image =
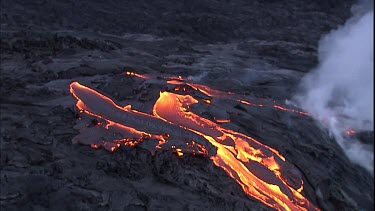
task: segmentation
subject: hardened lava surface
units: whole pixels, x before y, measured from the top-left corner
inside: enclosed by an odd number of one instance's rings
[[[125,106],[130,104],[132,109],[151,115],[161,92],[167,91],[182,95],[189,93],[201,103],[190,105],[190,111],[227,129],[246,135],[279,152],[296,171],[284,173],[303,179],[302,196],[321,210],[373,210],[374,189],[372,176],[364,169],[351,163],[337,144],[310,116],[282,108],[288,108],[285,102],[293,93],[300,78],[316,64],[317,44],[321,35],[343,23],[349,17],[352,1],[288,1],[284,4],[273,1],[234,1],[225,7],[223,1],[191,1],[188,7],[182,2],[166,8],[170,1],[156,1],[147,5],[144,1],[109,1],[104,4],[97,1],[1,1],[1,137],[0,202],[1,210],[274,210],[245,192],[242,186],[223,169],[214,164],[210,153],[218,152],[210,145],[199,148],[188,147],[182,152],[171,146],[152,151],[149,146],[136,144],[134,140],[124,140],[121,147],[111,152],[111,148],[90,146],[74,141],[81,134],[80,127],[92,128],[99,124],[98,120],[82,113],[76,107],[77,100],[71,94],[69,84],[78,82],[109,97],[118,105]],[[240,101],[230,101],[221,94],[220,99],[193,91],[196,84],[238,96]],[[356,134],[367,143],[372,143],[373,131]],[[178,76],[192,79],[189,85],[176,83]],[[288,184],[298,190],[301,181],[289,179]],[[175,77],[174,82],[168,83],[164,77]],[[153,76],[147,80],[134,74]],[[84,118],[87,122],[82,126],[79,118]],[[193,154],[192,149],[202,152]]]

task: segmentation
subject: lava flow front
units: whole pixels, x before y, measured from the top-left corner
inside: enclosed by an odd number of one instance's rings
[[[196,114],[190,110],[190,106],[202,102],[207,106],[211,106],[211,100],[198,100],[192,96],[187,94],[182,95],[166,91],[160,92],[160,96],[154,104],[152,115],[134,110],[130,106],[120,107],[107,97],[74,81],[70,86],[70,91],[77,100],[76,106],[83,114],[96,118],[95,127],[84,126],[81,130],[81,134],[74,138],[74,142],[89,144],[94,148],[103,147],[111,151],[118,149],[121,145],[130,146],[141,144],[148,146],[151,152],[155,150],[171,150],[179,156],[186,154],[209,156],[215,165],[225,170],[229,176],[238,183],[246,194],[277,210],[319,210],[306,199],[301,193],[303,189],[303,182],[302,177],[298,169],[286,161],[284,157],[277,151],[244,134],[225,128],[218,124],[225,121],[216,121],[217,123]],[[99,132],[90,132],[90,137],[84,135],[83,130],[93,130],[92,128]],[[102,137],[107,131],[108,135],[104,141]],[[210,98],[216,97],[212,93]],[[193,90],[198,91],[198,87]]]

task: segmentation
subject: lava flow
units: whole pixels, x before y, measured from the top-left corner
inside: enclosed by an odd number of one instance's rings
[[[179,155],[185,151],[192,154],[209,155],[214,153],[213,150],[204,148],[203,144],[207,141],[202,137],[194,133],[181,128],[178,126],[172,125],[162,120],[151,115],[133,110],[130,105],[123,107],[118,106],[109,98],[89,88],[82,85],[77,82],[70,83],[70,91],[77,100],[76,106],[81,113],[97,118],[104,123],[97,124],[93,127],[84,127],[79,129],[81,133],[73,139],[73,143],[89,144],[94,148],[104,147],[108,150],[113,151],[119,148],[122,142],[126,146],[134,146],[140,143],[151,145],[155,141],[155,145],[151,148],[162,149],[170,146],[171,150]],[[170,140],[178,140],[171,146]],[[184,146],[184,150],[180,150],[179,146]],[[153,152],[149,145],[147,148]],[[105,136],[109,140],[103,140]]]
[[[302,115],[310,116],[307,112],[301,111],[296,109],[288,108],[279,104],[275,104],[276,102],[277,101],[267,102],[265,104],[257,103],[252,103],[248,101],[242,99],[243,96],[239,96],[233,93],[229,92],[224,92],[217,90],[211,88],[207,86],[199,84],[191,83],[190,80],[187,80],[179,76],[177,79],[174,77],[169,77],[167,82],[168,84],[181,85],[186,85],[193,89],[194,90],[198,91],[210,97],[223,98],[235,100],[245,105],[259,107],[271,107],[279,110],[291,112]],[[208,102],[204,100],[204,101],[209,104],[212,103],[208,100],[210,102]]]
[[[186,153],[209,156],[215,165],[221,168],[240,185],[246,194],[277,210],[319,210],[300,193],[303,189],[303,181],[298,169],[286,161],[284,157],[277,151],[244,134],[236,132],[221,126],[190,111],[189,106],[198,103],[198,100],[190,95],[181,95],[165,91],[161,93],[153,108],[153,115],[148,114],[133,110],[130,106],[120,107],[107,97],[74,81],[70,86],[70,91],[77,100],[77,108],[87,115],[94,116],[106,123],[98,126],[107,129],[111,128],[122,136],[111,145],[107,141],[100,140],[94,143],[87,141],[96,149],[100,143],[102,147],[110,146],[109,150],[113,151],[119,147],[122,142],[127,146],[133,146],[139,142],[144,142],[149,139],[156,140],[154,148],[159,149],[168,144],[173,144],[169,147],[179,156],[183,156]],[[83,143],[87,137],[79,136],[75,142]],[[206,100],[205,104],[211,105]]]
[[[131,71],[126,71],[125,74],[129,76],[134,76],[145,79],[149,79],[150,77],[151,76],[139,74]]]

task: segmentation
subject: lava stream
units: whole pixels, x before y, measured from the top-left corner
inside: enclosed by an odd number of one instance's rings
[[[277,151],[262,144],[256,140],[243,134],[223,128],[216,124],[193,113],[186,111],[186,107],[199,101],[188,95],[182,95],[166,92],[162,92],[153,109],[154,115],[172,124],[179,125],[192,131],[204,137],[213,145],[217,147],[217,154],[211,157],[214,163],[225,170],[228,174],[240,184],[246,193],[261,201],[269,206],[279,210],[318,210],[296,190],[289,186],[287,182],[282,179],[282,167],[291,168],[285,160]],[[262,174],[253,171],[251,167],[259,169],[263,167]],[[230,144],[226,144],[222,141],[229,139]]]
[[[186,146],[200,146],[193,154],[198,151],[210,157],[214,164],[222,168],[243,188],[244,192],[276,210],[319,210],[298,192],[304,188],[302,178],[299,174],[293,175],[288,174],[289,170],[299,172],[294,166],[287,162],[279,152],[246,135],[224,128],[209,120],[188,111],[189,106],[199,102],[190,95],[180,95],[168,92],[161,92],[159,98],[155,103],[152,115],[133,110],[130,106],[120,107],[107,97],[74,81],[70,86],[70,91],[77,100],[76,106],[85,113],[108,122],[107,129],[111,127],[117,130],[139,137],[147,136],[159,139],[159,144],[154,148],[159,148],[171,138],[179,139],[184,138],[192,140],[192,144],[186,142]],[[119,147],[119,143],[123,142],[129,146],[135,145],[137,141],[130,142],[128,138],[112,143],[103,142],[102,146],[112,151]],[[184,154],[182,149],[172,145],[173,150],[180,156]],[[208,147],[212,145],[216,148],[215,152]],[[99,144],[95,143],[92,147],[97,148]],[[300,183],[291,182],[300,180]],[[163,136],[167,132],[167,138]],[[86,137],[78,137],[82,140]]]
[[[190,82],[185,82],[182,78],[178,80],[172,79],[174,80],[168,80],[167,82],[168,84],[181,85],[186,85],[197,91],[198,91],[210,97],[223,98],[225,98],[235,100],[249,106],[260,107],[272,107],[279,110],[291,112],[296,113],[302,115],[309,116],[309,113],[305,112],[295,109],[287,108],[283,106],[279,105],[275,105],[276,101],[271,102],[273,103],[267,102],[266,104],[252,103],[248,101],[242,99],[242,95],[241,97],[233,93],[229,92],[225,92],[213,89],[207,86],[199,84],[192,83]]]
[[[82,85],[77,82],[70,83],[70,91],[77,100],[76,107],[81,111],[87,114],[103,120],[108,123],[105,128],[119,132],[126,136],[133,137],[142,141],[145,136],[159,140],[159,144],[155,147],[158,148],[168,140],[165,139],[175,139],[184,140],[180,142],[184,142],[194,140],[196,150],[191,153],[193,154],[205,154],[209,155],[214,154],[215,149],[211,146],[207,146],[207,150],[201,148],[202,144],[207,143],[206,139],[192,132],[179,127],[179,126],[169,124],[162,120],[151,115],[133,110],[130,105],[123,107],[118,106],[109,98],[99,93],[94,90]],[[89,137],[80,134],[73,139],[73,143],[79,143],[86,144],[93,141],[87,139],[91,139],[91,136]],[[104,144],[97,141],[92,147],[94,148],[98,148],[99,144],[107,148]],[[118,148],[117,144],[112,145],[108,148],[112,151]],[[129,143],[125,138],[121,140],[117,142]],[[168,137],[163,137],[163,134],[167,134]],[[177,152],[177,149],[172,150]]]

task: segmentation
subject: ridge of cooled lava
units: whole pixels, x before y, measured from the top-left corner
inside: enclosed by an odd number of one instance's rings
[[[345,146],[358,146],[373,153],[374,131],[342,123],[351,122],[352,115],[339,116],[337,135],[326,126],[330,119],[327,115],[319,115],[293,98],[303,90],[304,77],[319,69],[323,55],[321,39],[345,28],[346,22],[355,24],[351,17],[355,14],[373,10],[373,0],[323,0],[313,1],[237,0],[233,1],[203,0],[178,1],[164,0],[107,1],[97,0],[78,1],[62,0],[46,1],[2,0],[0,14],[1,129],[0,144],[0,210],[14,211],[73,210],[87,211],[162,210],[227,210],[260,211],[286,210],[369,211],[374,209],[374,176],[351,158],[368,158],[354,149],[353,156],[347,155],[335,137],[345,138]],[[341,47],[332,54],[333,66],[329,66],[332,78],[346,78],[346,83],[340,80],[340,88],[331,92],[339,98],[327,104],[340,109],[352,93],[362,93],[354,98],[364,102],[369,99],[365,92],[350,88],[353,80],[344,73],[352,65],[353,53],[356,46],[349,44],[348,58],[343,58]],[[305,104],[312,105],[328,92]],[[359,50],[356,56],[367,59]],[[321,88],[315,80],[311,80],[312,85]],[[326,44],[334,46],[336,38]]]
[[[174,86],[172,91],[162,90],[152,109],[152,115],[132,109],[130,105],[122,107],[106,96],[77,82],[70,83],[70,91],[77,101],[76,106],[81,114],[76,127],[80,132],[72,142],[90,145],[94,148],[102,147],[112,152],[123,146],[139,146],[148,150],[153,154],[159,150],[170,150],[179,156],[187,154],[209,157],[215,165],[221,168],[240,185],[246,194],[277,210],[320,210],[314,205],[302,194],[304,182],[301,173],[294,165],[290,163],[276,150],[247,135],[227,128],[224,124],[230,123],[230,119],[213,118],[212,120],[199,116],[190,108],[199,104],[215,108],[220,112],[234,112],[227,109],[226,105],[240,102],[246,106],[268,107],[303,115],[308,115],[307,113],[294,109],[276,105],[276,101],[263,100],[263,104],[255,103],[250,103],[248,99],[241,99],[240,95],[218,91],[203,85],[195,84],[188,80],[181,77],[170,77],[162,79],[157,79],[147,76],[126,71],[126,75],[138,77],[147,80],[166,80],[167,84]],[[87,120],[91,118],[91,124],[87,124]]]

